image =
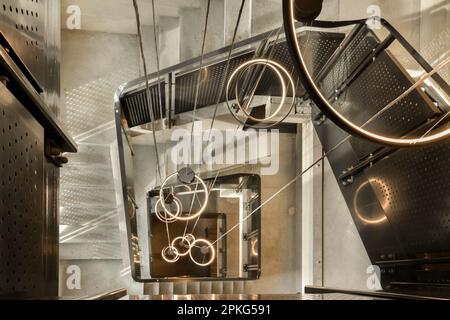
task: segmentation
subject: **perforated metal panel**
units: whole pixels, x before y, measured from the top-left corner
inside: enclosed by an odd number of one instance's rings
[[[317,74],[335,51],[343,39],[344,35],[335,33],[308,32],[304,32],[299,35],[310,52],[307,56],[311,63],[312,73]],[[223,79],[226,65],[226,61],[206,67],[203,73],[200,87],[198,107],[199,108],[215,104],[217,100],[217,95],[220,90]],[[175,108],[177,114],[188,111],[192,111],[195,100],[196,88],[199,70],[177,77]],[[282,41],[268,47],[268,58],[280,63],[289,73],[293,74],[294,67],[286,42]],[[275,74],[267,71],[262,78],[256,92],[257,95],[281,95],[281,88]],[[254,53],[252,52],[233,58],[230,63],[229,74],[230,74],[243,63],[253,58]],[[305,94],[304,90],[299,87],[297,90],[299,96]],[[298,79],[293,75],[294,83],[299,83]],[[220,98],[220,102],[225,101],[225,94]]]
[[[450,165],[450,142],[447,141],[427,147],[413,150],[406,149],[398,151],[387,159],[366,170],[367,178],[372,181],[376,179],[383,182],[385,186],[383,193],[376,193],[380,203],[384,203],[385,212],[391,225],[397,232],[406,253],[413,256],[418,253],[448,251],[450,247]]]
[[[216,104],[222,85],[226,85],[225,73],[227,64],[228,62],[224,61],[206,67],[202,73],[202,77],[200,81],[200,85],[197,108],[200,108]],[[177,114],[192,111],[194,108],[199,73],[198,69],[176,77],[175,100],[175,113]],[[250,52],[233,58],[230,62],[229,71],[229,75],[243,63],[249,60],[253,57],[254,53]],[[224,92],[223,95],[220,99],[220,102],[226,101]]]
[[[344,34],[339,33],[308,31],[299,33],[302,53],[304,54],[306,63],[310,72],[313,77],[317,76],[322,69],[344,39]],[[286,42],[283,41],[276,44],[274,49],[269,48],[270,58],[284,66],[294,79],[294,83],[298,84],[296,91],[298,97],[304,96],[306,93],[294,71],[294,65]],[[282,89],[279,81],[274,73],[264,75],[259,86],[255,94],[262,95],[273,95],[271,96],[281,95]]]
[[[45,12],[46,0],[0,0],[0,30],[3,34],[14,50],[39,83],[43,86],[46,80],[45,75],[45,45],[44,41],[45,27]]]
[[[339,58],[323,79],[319,84],[326,96],[331,95],[337,87],[343,83],[348,77],[374,49],[379,42],[379,41],[374,34],[369,32],[368,28],[364,27],[355,35],[355,37],[351,42],[341,53]]]
[[[148,104],[148,98],[145,90],[126,95],[122,100],[124,116],[127,120],[129,127],[134,127],[151,122],[151,115],[150,111],[153,110],[153,115],[155,120],[160,120],[166,117],[166,101],[165,96],[166,84],[162,83],[160,86],[160,91],[158,91],[158,86],[157,84],[150,87],[149,97],[152,108],[151,110]],[[160,92],[161,94],[161,108],[159,97]]]
[[[0,148],[1,183],[0,190],[0,295],[11,297],[31,297],[42,296],[45,288],[45,260],[46,254],[44,246],[45,229],[44,202],[45,193],[44,186],[44,130],[4,86],[0,84],[0,130],[1,135]]]
[[[343,114],[357,124],[362,125],[371,118],[378,112],[408,89],[414,82],[391,56],[388,52],[383,52],[377,58],[352,84],[344,94],[345,103],[341,106]],[[420,90],[415,90],[406,97],[384,112],[369,124],[365,126],[366,130],[389,136],[399,137],[407,133],[425,122],[430,118],[439,113],[439,110],[435,107],[430,99]],[[356,152],[361,156],[366,155],[378,147],[360,139],[352,139],[352,143]]]
[[[336,109],[345,117],[360,126],[364,124],[386,106],[406,91],[414,82],[393,56],[387,51],[382,51],[355,79],[339,96],[333,103]],[[432,102],[421,90],[417,89],[365,126],[366,130],[389,136],[400,137],[428,120],[439,112]],[[322,91],[329,96],[338,89],[373,51],[380,45],[380,40],[366,27],[362,27],[349,44],[341,53],[333,66],[320,83]],[[365,157],[380,146],[357,138],[352,138],[351,142],[355,152],[360,157]]]

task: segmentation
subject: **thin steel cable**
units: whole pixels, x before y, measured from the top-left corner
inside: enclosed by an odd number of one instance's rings
[[[237,34],[242,16],[243,10],[245,6],[246,0],[242,0],[237,19],[230,48],[228,54],[226,66],[224,72],[224,76],[222,79],[216,102],[215,110],[213,115],[209,132],[209,136],[207,142],[209,142],[211,138],[211,134],[215,121],[217,114],[218,109],[223,92],[226,80],[228,76],[231,59],[232,54],[234,49],[235,41],[236,43]],[[193,123],[191,133],[191,142],[193,138],[194,122]],[[202,67],[201,65],[200,72],[199,81],[201,78]],[[195,108],[194,111],[194,117],[193,122],[195,119]],[[199,84],[197,87],[197,92],[199,89]],[[206,37],[206,33],[205,31],[204,37]],[[201,58],[203,62],[203,54]],[[210,1],[208,0],[208,7]],[[195,229],[194,227],[193,231],[194,233]],[[194,225],[196,226],[198,222]]]
[[[146,59],[144,50],[142,32],[140,16],[137,0],[133,0],[133,4],[135,11],[137,27],[138,36],[140,51],[143,67],[144,75],[146,83],[146,98],[150,113],[150,117],[152,122],[152,126],[153,140],[154,140],[157,165],[160,181],[162,184],[162,176],[159,155],[155,130],[154,120],[154,115],[152,103],[150,97],[150,91],[149,80],[147,70]]]
[[[294,183],[301,177],[336,150],[351,138],[353,136],[349,135],[327,152],[306,169],[298,174],[289,182],[274,194],[265,201],[248,215],[237,224],[230,229],[215,241],[213,244],[214,245],[224,238],[234,230],[239,227],[242,223],[246,221],[285,190]],[[415,84],[410,87],[406,92],[393,101],[398,101],[406,96],[405,93],[410,92],[415,89],[428,78],[430,77],[444,67],[446,64],[450,63],[450,58],[441,63],[433,70],[425,75]],[[427,131],[423,137],[427,136],[430,132],[442,122],[450,113],[448,112],[428,131]],[[388,110],[396,104],[391,102],[386,106],[377,114],[378,116],[382,114]],[[367,125],[373,121],[376,117],[371,117],[362,127]]]
[[[162,94],[161,89],[160,83],[161,84],[160,63],[159,41],[158,38],[159,33],[157,29],[156,17],[155,0],[152,0],[152,11],[154,38],[155,47],[156,61],[157,71],[158,93],[158,101],[161,119],[163,119]]]
[[[308,168],[297,174],[294,178],[281,188],[275,193],[249,214],[245,218],[241,219],[239,223],[234,226],[225,233],[218,238],[213,244],[214,245],[224,238],[243,223],[246,221],[266,205],[269,203],[289,187],[294,183],[301,177],[308,172],[333,152],[345,143],[346,139],[344,139],[326,153],[320,158],[311,164]]]
[[[156,11],[155,4],[155,0],[152,0],[152,9],[153,27],[154,39],[156,59],[157,73],[157,83],[158,101],[161,120],[162,122],[164,118],[162,102],[161,80],[161,76],[160,69],[161,71],[160,61],[159,38],[159,31],[157,28]],[[167,144],[164,127],[163,130],[164,152],[164,160],[167,164]],[[167,166],[165,166],[165,177],[167,173]]]
[[[210,12],[210,4],[211,0],[207,0],[207,4],[204,27],[203,30],[203,37],[202,41],[201,54],[199,72],[197,78],[196,89],[194,101],[194,106],[192,122],[191,133],[191,152],[194,145],[194,131],[196,119],[196,114],[198,106],[199,101],[200,91],[204,62],[204,58],[206,42],[208,27]],[[202,164],[198,164],[198,172],[201,165]],[[191,212],[188,213],[191,214]],[[194,158],[195,160],[195,155]]]
[[[215,184],[217,180],[218,176],[219,173],[218,172],[214,180],[210,185],[209,191],[208,194],[212,194],[211,193]],[[193,226],[192,229],[191,234],[193,234],[194,233],[197,226],[200,220],[200,216],[198,217],[197,217],[196,221]],[[198,197],[197,198],[198,200]],[[186,230],[185,231],[186,233]]]
[[[199,182],[197,178],[196,186],[192,197],[192,198],[190,206],[189,216],[191,215],[194,203],[196,198],[197,198],[197,194]],[[186,232],[189,224],[189,220],[188,222],[187,220],[185,230],[183,234],[183,239],[186,235]],[[206,193],[205,196],[206,198]]]
[[[229,76],[229,71],[232,54],[235,44],[240,23],[242,16],[243,10],[245,6],[246,0],[242,0],[238,15],[237,21],[235,27],[231,44],[230,49],[228,55],[226,66],[224,71],[220,87],[217,98],[214,112],[210,127],[210,132],[208,140],[209,143],[211,136],[211,132],[214,126],[215,120],[217,116],[218,109],[220,102],[222,96],[225,88],[225,84]]]
[[[137,0],[133,0],[133,4],[135,12],[140,51],[143,67],[144,74],[146,83],[146,97],[148,106],[150,109],[150,114],[152,125],[152,131],[155,148],[156,157],[158,173],[159,175],[160,183],[162,183],[162,175],[159,154],[156,135],[154,121],[155,119],[153,111],[153,106],[151,102],[150,96],[150,92],[149,79],[147,69],[145,54],[144,50],[142,33],[140,15]],[[171,246],[171,242],[168,222],[166,220],[166,229],[168,240],[169,246]]]
[[[421,137],[422,139],[426,137],[429,134],[437,127],[450,115],[450,111],[448,111],[445,115],[440,118],[428,131]]]
[[[210,1],[212,0],[208,0],[207,3],[207,7],[206,11],[205,22],[203,30],[203,35],[201,51],[200,65],[199,72],[197,79],[196,90],[194,102],[193,119],[191,130],[191,148],[193,144],[193,136],[196,114],[200,92],[200,88],[203,69],[204,63],[204,57],[206,41],[210,11]]]
[[[207,5],[205,17],[205,21],[203,29],[203,34],[201,50],[201,56],[200,61],[199,72],[197,77],[196,90],[194,101],[194,106],[192,123],[191,130],[191,152],[194,145],[194,131],[196,118],[196,114],[200,92],[201,81],[204,63],[204,58],[208,28],[209,18],[210,14],[211,0],[207,0]],[[194,192],[189,212],[189,215],[191,215],[196,196]],[[187,221],[183,237],[184,238],[190,221]],[[198,180],[197,182],[195,192],[198,188]],[[207,201],[207,199],[204,200]]]

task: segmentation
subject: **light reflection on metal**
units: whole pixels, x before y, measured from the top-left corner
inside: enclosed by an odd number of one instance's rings
[[[359,210],[357,202],[359,195],[363,189],[371,184],[376,184],[380,186],[382,190],[386,190],[388,187],[383,181],[379,179],[374,178],[362,183],[357,189],[353,201],[354,210],[358,218],[363,222],[367,224],[379,224],[383,223],[387,221],[387,217],[385,214],[381,217],[373,219],[369,219],[365,217],[363,213]],[[388,210],[390,206],[389,199],[384,195],[383,200],[380,204],[384,211]]]
[[[249,106],[242,106],[239,97],[239,92],[238,87],[239,81],[236,81],[235,88],[235,94],[236,104],[246,117],[246,121],[239,119],[235,113],[231,112],[234,118],[239,122],[245,124],[245,122],[249,119],[259,123],[265,123],[269,122],[273,125],[271,121],[281,113],[287,97],[287,92],[289,87],[286,83],[285,77],[288,79],[290,87],[292,87],[292,101],[288,115],[293,107],[295,102],[296,94],[295,84],[289,72],[280,64],[272,60],[266,59],[253,59],[241,65],[233,72],[228,80],[226,88],[226,103],[230,111],[234,109],[230,105],[230,88],[232,83],[236,77],[246,71],[251,67],[257,65],[263,65],[268,67],[274,71],[281,82],[282,90],[282,96],[281,101],[277,109],[270,116],[263,118],[258,118],[254,117],[247,111]],[[283,121],[285,117],[274,123],[277,124]]]
[[[251,245],[251,254],[256,257],[259,256],[259,255],[257,247],[258,241],[259,240],[256,239],[252,240]]]
[[[205,239],[198,239],[193,242],[191,246],[191,250],[189,250],[189,254],[192,261],[197,265],[201,267],[205,267],[211,265],[215,259],[215,251],[214,247],[211,242]],[[192,248],[194,248],[195,247],[199,247],[202,249],[206,247],[208,248],[208,252],[210,253],[210,259],[205,263],[201,263],[195,260],[192,254]],[[205,246],[199,246],[199,244],[203,244]]]
[[[315,83],[314,79],[306,65],[305,58],[302,53],[297,35],[294,10],[295,4],[295,0],[284,0],[285,13],[286,35],[288,42],[292,44],[293,57],[301,73],[300,78],[304,79],[303,83],[311,97],[319,108],[337,124],[345,128],[350,133],[374,142],[394,147],[405,147],[420,146],[444,140],[450,137],[450,128],[443,130],[432,135],[425,136],[418,138],[395,138],[379,134],[366,130],[352,122],[335,109],[323,94]],[[419,86],[445,66],[450,63],[450,57],[436,66],[432,71],[426,74],[400,96],[385,107],[382,111],[388,109],[411,92],[418,88]]]

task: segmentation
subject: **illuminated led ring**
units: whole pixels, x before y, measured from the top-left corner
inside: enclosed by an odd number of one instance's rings
[[[189,253],[192,247],[192,243],[196,240],[193,238],[189,239],[191,235],[185,235],[187,236],[183,236],[175,238],[172,242],[171,247],[176,248],[175,245],[178,243],[176,242],[182,243],[186,243],[187,245],[187,250],[184,252],[179,252],[181,251],[177,249],[178,255],[181,257],[187,256]]]
[[[169,263],[173,263],[177,262],[180,258],[179,252],[178,251],[175,247],[171,246],[168,246],[164,248],[161,253],[164,260]],[[167,255],[167,254],[170,249],[174,254],[176,256],[172,259],[168,258]]]
[[[279,106],[275,112],[271,116],[264,118],[256,118],[252,116],[247,111],[240,103],[239,98],[238,81],[236,81],[235,90],[235,94],[236,102],[239,107],[246,116],[251,120],[261,122],[270,120],[277,116],[281,111],[287,94],[286,91],[287,90],[285,81],[279,69],[283,66],[275,66],[271,60],[259,59],[261,60],[252,60],[240,66],[230,78],[230,83],[238,73],[241,73],[241,78],[243,73],[245,73],[251,66],[258,65],[264,65],[272,69],[277,75],[282,85],[282,100]]]
[[[213,262],[215,258],[215,250],[213,245],[208,240],[202,239],[197,239],[199,240],[195,240],[191,245],[191,250],[189,250],[189,254],[192,261],[197,265],[201,267],[205,267],[208,266],[213,263]],[[192,248],[198,244],[201,243],[205,244],[210,248],[211,256],[209,261],[205,263],[200,263],[195,260],[192,255]]]
[[[339,113],[328,101],[320,91],[315,83],[313,77],[306,66],[305,59],[301,52],[296,30],[295,21],[294,8],[296,0],[283,0],[283,10],[285,29],[287,41],[289,47],[296,66],[299,72],[299,76],[304,86],[311,98],[324,114],[337,125],[349,133],[383,145],[394,147],[408,147],[421,146],[444,140],[450,137],[450,128],[426,137],[420,138],[394,138],[374,133],[366,130],[350,121]]]
[[[268,122],[277,116],[281,111],[284,105],[286,98],[288,89],[282,73],[289,79],[290,85],[293,89],[292,99],[292,103],[287,114],[278,121],[264,126],[267,128],[275,126],[285,120],[291,112],[295,104],[296,93],[295,84],[289,72],[280,64],[272,60],[264,59],[253,59],[241,65],[233,72],[228,80],[226,91],[226,103],[230,112],[237,121],[246,126],[261,128],[260,126],[254,126],[245,122],[241,119],[239,119],[230,104],[229,97],[230,99],[230,88],[231,84],[236,77],[243,72],[247,71],[251,66],[258,65],[264,65],[274,70],[281,82],[282,86],[282,99],[278,107],[274,113],[268,117],[264,118],[256,118],[250,115],[247,111],[241,104],[239,100],[238,85],[238,81],[236,82],[235,93],[236,102],[239,108],[247,118],[260,123]]]
[[[166,216],[164,216],[162,214],[159,209],[159,206],[160,208],[162,202],[159,198],[155,205],[155,212],[157,217],[161,222],[166,223],[173,223],[177,221],[176,216],[177,217],[181,214],[182,210],[182,208],[180,200],[178,198],[174,197],[174,202],[177,208],[177,211],[174,215],[175,217],[168,216],[167,212],[165,212],[166,214]]]
[[[195,175],[195,179],[201,184],[204,191],[205,197],[204,202],[201,208],[196,213],[191,215],[187,217],[178,216],[169,211],[165,205],[165,201],[161,201],[161,204],[164,210],[170,217],[180,221],[189,221],[198,218],[205,210],[208,204],[209,192],[207,187],[204,181],[199,176]],[[160,190],[160,200],[165,198],[164,197],[164,189],[169,180],[177,176],[179,172],[177,172],[168,177],[163,183]],[[195,198],[195,193],[194,196]]]

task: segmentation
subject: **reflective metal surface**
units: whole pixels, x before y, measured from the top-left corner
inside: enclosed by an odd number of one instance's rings
[[[1,180],[0,205],[0,296],[11,298],[16,297],[23,298],[41,296],[46,296],[46,282],[49,270],[47,269],[53,261],[47,261],[55,253],[47,248],[46,218],[44,214],[46,206],[44,202],[46,191],[45,187],[44,152],[44,130],[32,116],[2,84],[0,84],[0,116],[1,138],[0,161],[2,176]],[[48,216],[52,222],[54,217]]]
[[[0,4],[0,29],[13,49],[22,60],[40,85],[44,88],[46,79],[45,49],[46,49],[45,37],[46,23],[46,4],[53,1],[41,0],[37,1],[23,0],[3,0]]]

